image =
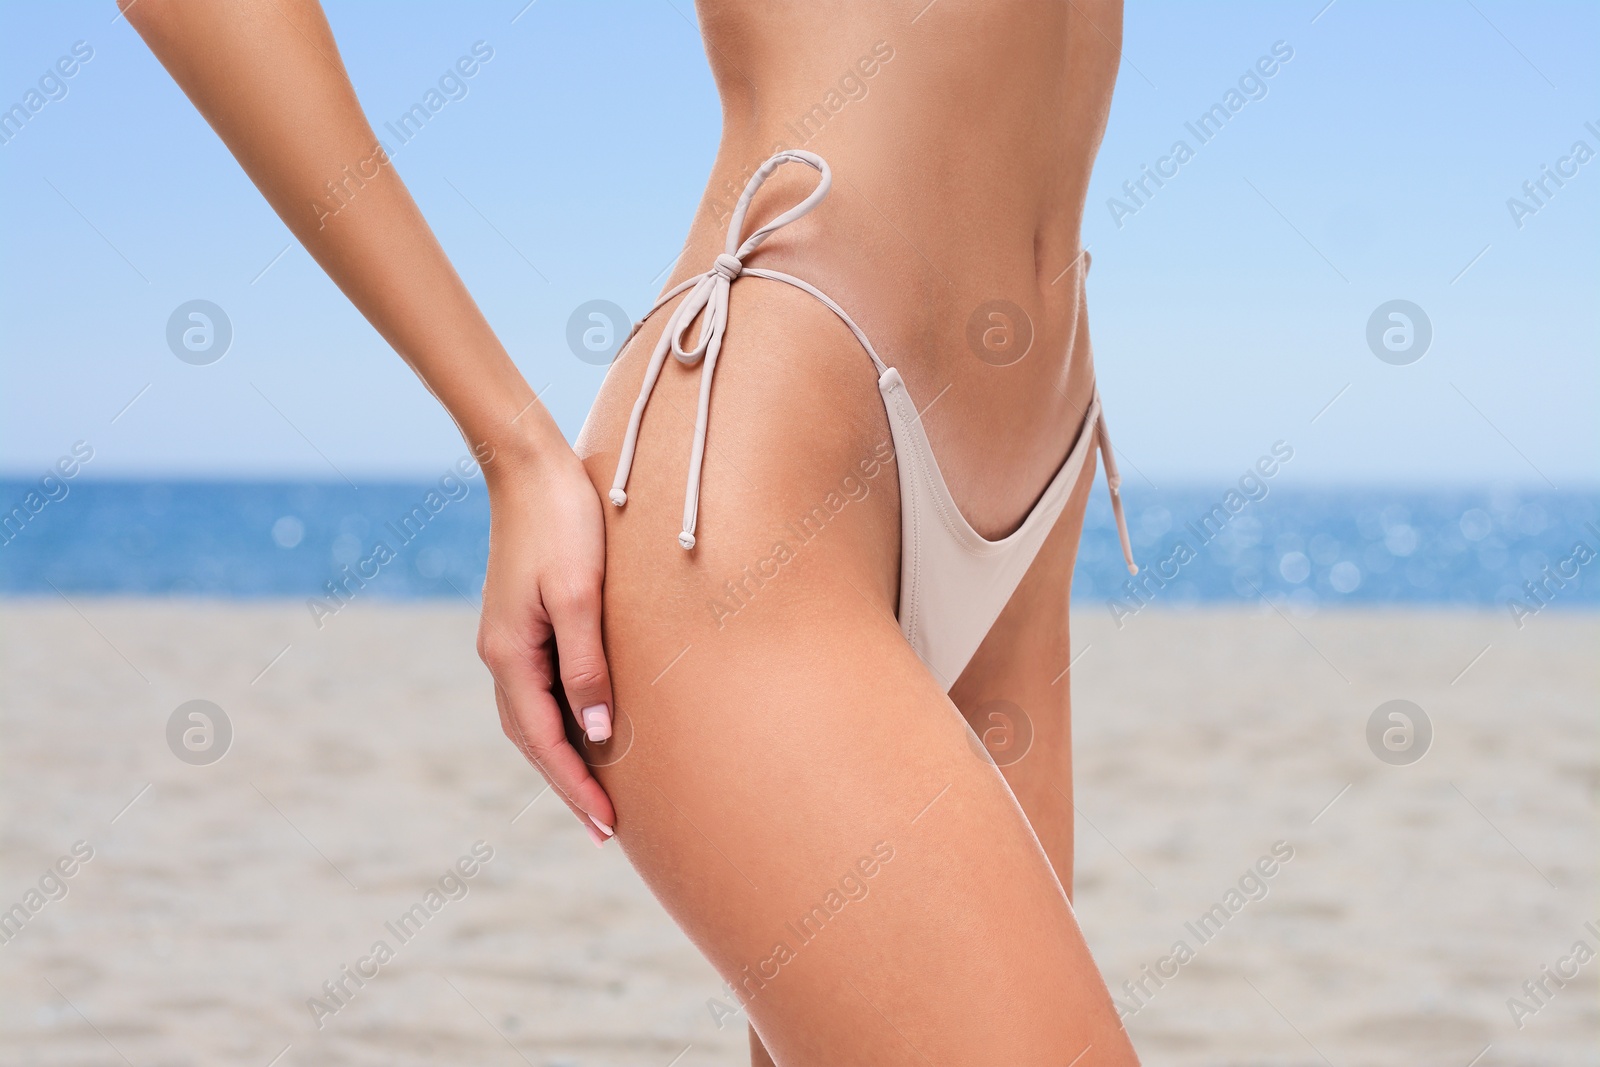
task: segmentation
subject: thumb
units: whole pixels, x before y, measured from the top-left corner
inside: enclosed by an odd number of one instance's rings
[[[591,742],[602,742],[611,737],[613,700],[610,677],[601,637],[601,588],[598,576],[591,584],[553,596],[546,606],[555,637],[562,686],[577,723]]]

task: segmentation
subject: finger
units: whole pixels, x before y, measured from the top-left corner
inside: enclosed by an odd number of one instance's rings
[[[547,782],[546,789],[554,789],[558,797],[570,810],[597,846],[602,846],[606,838],[598,829],[603,821],[597,816],[592,816],[576,803],[553,781],[537,757],[532,753],[503,688],[496,684],[495,689],[496,702],[504,733]]]
[[[497,705],[501,708],[503,729],[523,753],[547,779],[577,816],[609,837],[615,824],[615,813],[608,796],[566,736],[562,710],[553,691],[555,672],[547,629],[541,626],[535,634],[501,625],[487,613],[482,617],[478,645],[479,653],[495,680]]]
[[[613,699],[601,632],[601,589],[598,578],[581,589],[552,593],[546,598],[545,607],[554,630],[560,676],[568,703],[579,726],[591,742],[600,743],[610,739],[613,729]]]
[[[532,673],[520,678],[504,671],[496,677],[496,699],[505,732],[586,827],[597,828],[606,838],[612,835],[615,822],[615,811],[603,789],[577,751],[566,739],[561,711],[551,692],[531,683]]]
[[[546,790],[554,789],[559,800],[569,808],[583,826],[592,830],[593,826],[588,814],[577,805],[551,782],[529,750],[523,731],[511,709],[504,688],[497,684],[494,688],[496,704],[504,734],[524,757],[546,779]]]

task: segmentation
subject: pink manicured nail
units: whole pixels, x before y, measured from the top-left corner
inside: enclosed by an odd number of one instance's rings
[[[581,712],[581,717],[588,739],[592,742],[603,742],[612,735],[612,725],[609,707],[603,703],[583,708]]]
[[[597,848],[603,847],[606,840],[594,827],[585,826],[584,829]]]
[[[588,818],[601,833],[607,837],[613,836],[614,830],[596,817],[589,813]]]

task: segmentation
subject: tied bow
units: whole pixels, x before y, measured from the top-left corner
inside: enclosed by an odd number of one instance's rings
[[[751,275],[794,284],[815,293],[811,286],[780,272],[745,266],[745,261],[773,232],[807,214],[825,198],[831,186],[831,170],[819,155],[801,150],[788,150],[772,156],[752,175],[732,214],[724,252],[718,255],[709,271],[693,276],[664,294],[645,317],[681,293],[688,293],[674,309],[653,353],[631,414],[609,500],[622,507],[627,501],[626,484],[635,454],[644,411],[669,353],[684,366],[702,365],[698,404],[679,544],[686,550],[694,548],[700,484],[709,416],[710,394],[716,363],[726,330],[731,286],[740,276]],[[764,225],[740,242],[747,211],[758,189],[779,166],[792,162],[799,162],[820,172],[820,182],[804,200]],[[692,347],[685,348],[686,335],[697,316],[701,327]]]

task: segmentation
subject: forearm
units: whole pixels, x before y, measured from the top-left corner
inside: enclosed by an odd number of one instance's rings
[[[561,436],[476,306],[378,142],[361,109],[320,6],[310,0],[119,0],[131,23],[237,159],[283,221],[339,287],[443,403],[474,450],[517,451],[555,447]]]

